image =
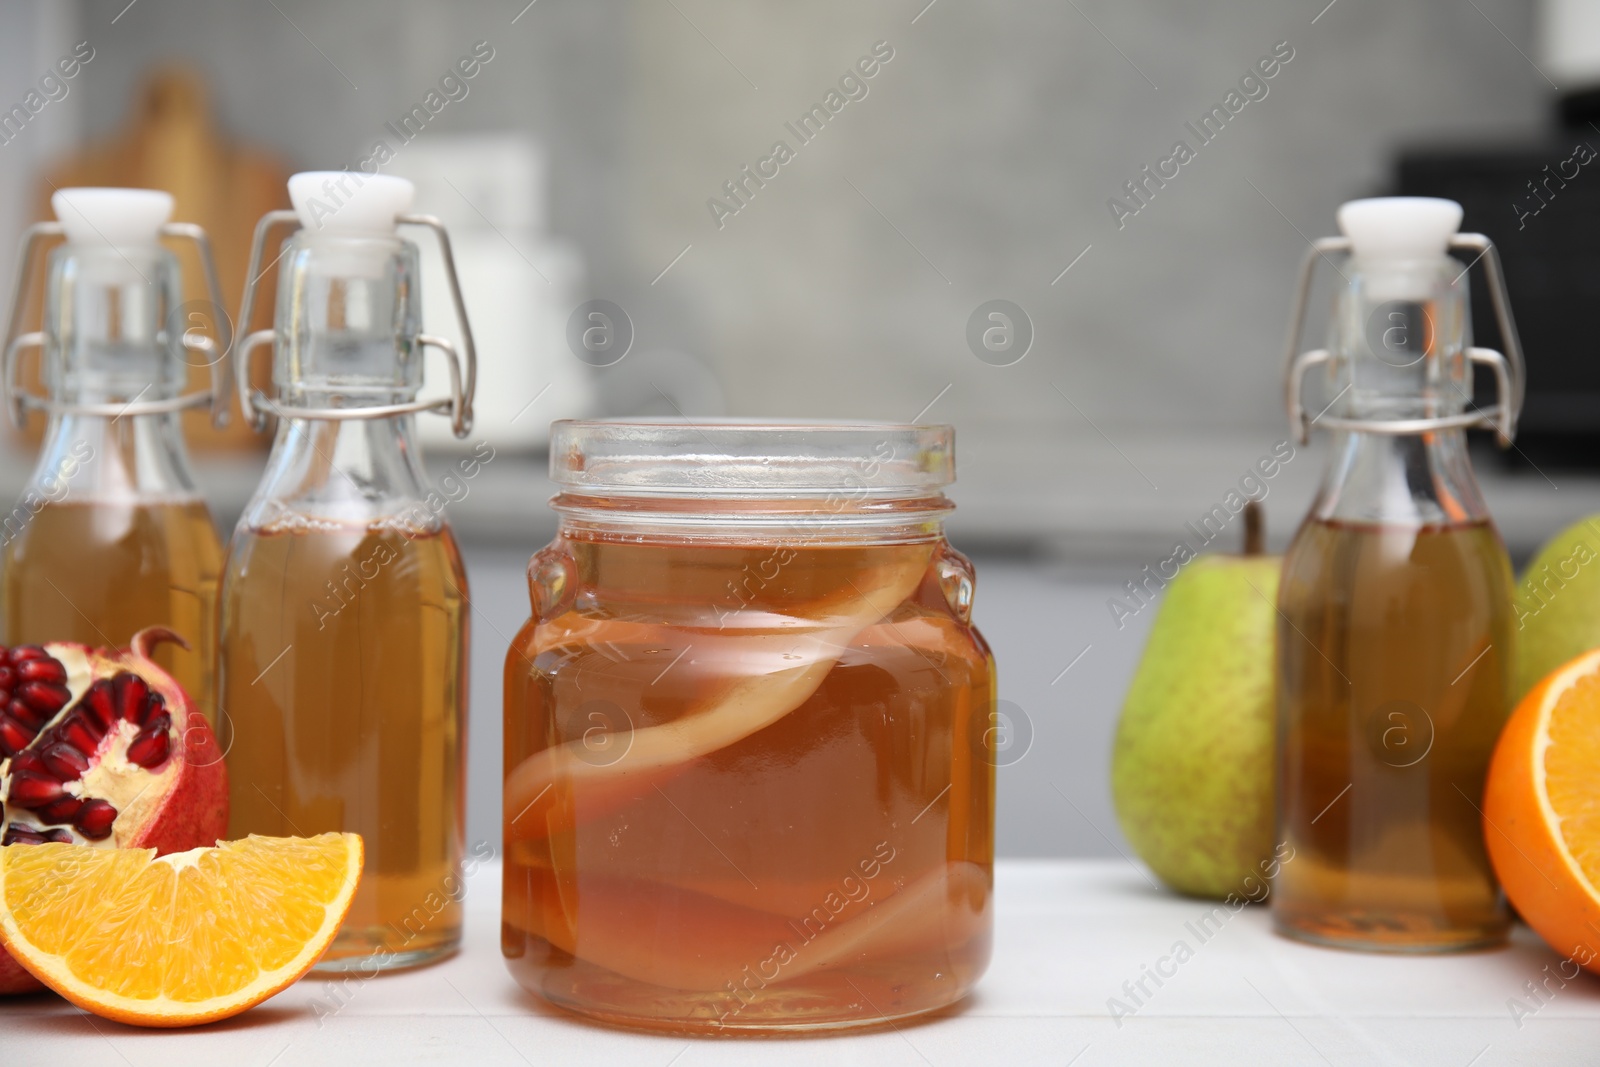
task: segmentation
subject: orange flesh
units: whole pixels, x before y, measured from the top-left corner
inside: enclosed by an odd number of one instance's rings
[[[1600,789],[1597,785],[1596,769],[1600,767],[1600,696],[1600,671],[1579,677],[1561,695],[1550,710],[1547,729],[1548,745],[1543,754],[1546,796],[1559,821],[1558,831],[1592,888],[1600,884]]]
[[[171,1026],[222,1018],[242,1010],[283,988],[310,967],[334,936],[352,898],[360,874],[361,842],[356,836],[331,834],[313,838],[252,838],[156,859],[152,849],[103,849],[55,844],[0,849],[0,940],[36,976],[76,1004],[109,1018],[148,1025]]]

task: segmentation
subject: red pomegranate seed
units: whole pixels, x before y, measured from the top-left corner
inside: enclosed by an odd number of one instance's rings
[[[87,716],[80,710],[71,713],[52,730],[59,739],[75,748],[81,753],[88,755],[97,751],[99,745],[100,735],[90,723]]]
[[[35,731],[17,721],[4,713],[0,713],[0,754],[9,757],[17,755],[34,739]]]
[[[17,755],[12,761],[12,771],[26,771],[38,774],[43,774],[47,773],[39,754],[33,751],[27,751]]]
[[[39,711],[53,714],[67,704],[71,697],[70,690],[64,685],[55,682],[43,681],[24,681],[17,687],[16,698]]]
[[[64,665],[53,657],[26,661],[18,665],[15,669],[18,677],[24,681],[37,681],[55,683],[65,683],[67,675]]]
[[[92,840],[101,840],[109,835],[118,813],[109,802],[97,798],[86,801],[77,818],[75,825],[82,834]]]
[[[53,843],[74,844],[71,833],[64,829],[57,828],[49,831],[44,834],[45,842]]]
[[[19,664],[25,661],[50,657],[44,648],[38,645],[21,645],[13,647],[10,651],[10,658],[13,664]]]
[[[129,672],[123,672],[116,675],[113,680],[114,694],[114,704],[119,718],[138,723],[139,715],[149,694],[149,688],[142,678]]]
[[[14,769],[11,775],[7,799],[16,806],[34,810],[59,799],[64,795],[61,783],[47,774],[25,771],[18,771]]]
[[[39,809],[36,813],[43,822],[54,824],[68,824],[72,823],[85,803],[83,799],[70,796],[66,796]]]
[[[9,689],[15,685],[18,676],[15,668],[8,665],[0,665],[0,688]]]
[[[126,755],[129,762],[149,769],[157,766],[166,761],[170,752],[170,721],[166,729],[148,730],[140,733],[128,747]]]
[[[14,844],[40,844],[45,842],[44,834],[18,823],[10,823],[0,841],[0,845],[8,846]]]
[[[160,693],[151,693],[145,702],[140,714],[139,724],[146,727],[157,718],[164,716],[169,726],[171,721],[170,716],[166,714],[166,704],[165,699]]]
[[[37,731],[49,720],[50,714],[31,706],[19,698],[14,698],[5,706],[4,710],[9,713],[11,717]]]
[[[101,731],[108,729],[116,719],[113,686],[109,680],[101,679],[94,682],[86,693],[81,703],[91,714]]]
[[[72,746],[58,741],[41,751],[41,757],[47,769],[56,777],[64,782],[79,779],[89,768],[89,762],[84,754]]]

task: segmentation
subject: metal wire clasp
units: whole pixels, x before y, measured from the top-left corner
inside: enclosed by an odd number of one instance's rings
[[[1329,362],[1333,357],[1326,349],[1298,350],[1317,259],[1335,252],[1350,252],[1352,243],[1346,237],[1326,237],[1315,240],[1302,261],[1286,347],[1286,410],[1298,443],[1307,444],[1314,421],[1330,429],[1396,435],[1422,433],[1441,429],[1479,427],[1494,429],[1500,448],[1510,447],[1523,403],[1525,385],[1523,356],[1497,251],[1485,234],[1459,233],[1450,240],[1449,250],[1477,252],[1467,269],[1481,260],[1484,264],[1491,300],[1507,354],[1483,347],[1468,347],[1465,354],[1471,363],[1492,367],[1497,383],[1497,404],[1456,415],[1402,420],[1358,419],[1319,416],[1308,418],[1301,399],[1304,377],[1312,367]]]
[[[269,416],[336,420],[374,418],[428,411],[449,412],[455,437],[465,438],[472,428],[477,369],[475,346],[460,287],[447,229],[437,217],[417,214],[395,215],[398,224],[425,226],[435,232],[446,271],[463,349],[461,356],[447,338],[420,332],[415,339],[420,346],[437,348],[447,356],[451,382],[451,397],[388,405],[347,408],[313,408],[285,405],[250,386],[250,365],[254,349],[277,340],[277,327],[250,332],[234,349],[233,380],[237,386],[240,409],[256,432],[265,430]],[[238,322],[247,327],[253,313],[259,278],[268,268],[259,268],[269,231],[282,224],[299,224],[299,215],[293,210],[274,210],[263,215],[255,228]],[[463,381],[462,354],[466,361]]]
[[[227,357],[232,343],[232,328],[225,315],[221,284],[209,239],[202,227],[191,223],[167,223],[160,228],[161,236],[194,241],[200,256],[213,309],[213,338],[184,328],[181,338],[182,347],[205,358],[205,366],[218,367],[209,389],[168,399],[105,404],[66,403],[24,390],[17,377],[21,350],[31,347],[43,353],[45,337],[43,330],[20,333],[21,319],[30,290],[31,266],[36,247],[48,238],[62,236],[65,230],[59,221],[36,222],[25,231],[14,280],[0,372],[0,390],[14,426],[24,428],[28,410],[41,410],[51,414],[65,413],[109,416],[152,414],[209,406],[213,425],[220,428],[227,424],[232,390],[231,364]],[[158,332],[158,341],[165,342],[166,328]]]

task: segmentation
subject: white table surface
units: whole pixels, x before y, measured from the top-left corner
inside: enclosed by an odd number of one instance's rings
[[[513,984],[498,953],[499,867],[484,864],[469,884],[465,948],[451,961],[415,972],[351,982],[345,1005],[334,1011],[333,983],[307,979],[234,1020],[188,1031],[147,1031],[94,1019],[50,994],[0,1001],[0,1067],[58,1064],[122,1067],[465,1064],[481,1067],[591,1063],[681,1067],[715,1064],[984,1065],[1156,1063],[1179,1064],[1441,1064],[1480,1067],[1502,1063],[1589,1064],[1600,1062],[1600,980],[1584,975],[1558,989],[1538,1011],[1516,1021],[1508,1003],[1561,961],[1520,926],[1509,949],[1434,958],[1377,957],[1299,945],[1272,935],[1265,908],[1241,909],[1203,944],[1192,931],[1208,905],[1157,892],[1138,869],[1120,861],[1011,861],[997,864],[998,920],[994,962],[973,996],[957,1009],[927,1022],[859,1036],[796,1040],[658,1037],[596,1027],[551,1010]],[[1117,1026],[1106,1001],[1180,941],[1194,953],[1144,1004]]]

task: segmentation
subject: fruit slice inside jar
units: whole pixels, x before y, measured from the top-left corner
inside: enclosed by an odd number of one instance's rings
[[[660,627],[617,620],[560,620],[540,627],[535,640],[544,649],[568,643],[628,643],[646,636],[661,636],[664,647],[693,644],[697,657],[728,665],[726,681],[705,701],[668,722],[627,731],[624,753],[615,759],[593,759],[595,739],[587,736],[535,752],[510,771],[505,781],[504,806],[508,837],[514,840],[547,837],[604,814],[652,789],[691,761],[708,756],[776,723],[810,698],[837,663],[840,653],[867,629],[885,619],[917,590],[928,568],[932,548],[901,552],[895,562],[875,569],[834,596],[813,605],[804,615],[742,612],[739,627]]]
[[[153,849],[110,849],[52,843],[0,849],[0,941],[37,978],[80,1007],[116,1021],[156,1027],[184,1026],[229,1017],[271,996],[304,974],[334,938],[359,882],[363,856],[361,839],[355,834],[326,834],[311,838],[251,838],[157,858]]]

